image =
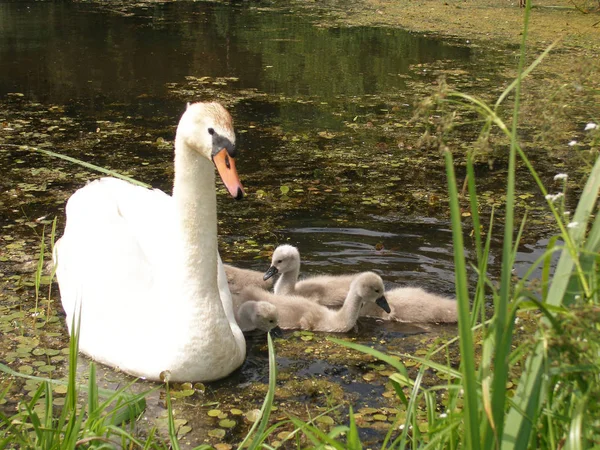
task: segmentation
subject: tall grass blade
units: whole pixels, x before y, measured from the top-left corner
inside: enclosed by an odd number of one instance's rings
[[[264,433],[267,427],[275,394],[277,370],[274,346],[270,333],[267,333],[269,356],[269,386],[268,391],[260,411],[261,416],[261,420],[254,423],[244,439],[239,445],[239,448],[243,448],[248,442],[253,433],[254,437],[248,446],[248,448],[253,449],[259,448],[266,437]]]
[[[493,423],[488,422],[484,428],[484,448],[489,449],[496,448],[503,435],[505,420],[505,412],[507,395],[508,365],[511,350],[514,321],[510,318],[509,309],[509,304],[511,297],[511,286],[514,255],[513,241],[514,225],[515,190],[517,139],[521,83],[524,73],[526,49],[531,1],[527,0],[525,11],[521,45],[515,89],[515,95],[510,136],[510,146],[506,195],[505,221],[499,298],[495,307],[493,331],[495,335],[495,346],[494,369],[492,384],[492,395],[491,402]]]
[[[35,317],[37,317],[40,290],[42,278],[44,263],[44,256],[46,247],[45,244],[45,226],[43,230],[42,228],[42,233],[40,247],[36,269],[34,281],[35,293]]]
[[[6,144],[2,143],[1,145],[14,147],[18,147],[20,149],[29,150],[55,158],[61,159],[73,163],[91,170],[124,180],[136,185],[148,188],[151,188],[151,186],[135,179],[106,168],[99,166],[65,155],[41,148],[29,146],[24,146],[13,144]]]
[[[87,391],[88,399],[88,420],[92,421],[97,419],[99,413],[98,408],[99,404],[98,395],[98,389],[96,375],[96,366],[94,362],[91,362],[89,366],[88,393]]]
[[[298,418],[290,417],[290,419],[294,425],[312,441],[318,448],[322,448],[324,442],[328,446],[338,450],[347,450],[347,447],[332,437],[322,431],[317,427],[304,422]]]
[[[445,156],[448,181],[449,197],[453,239],[456,287],[456,294],[458,305],[458,324],[460,340],[461,364],[460,368],[463,375],[465,431],[465,448],[476,449],[480,447],[480,415],[478,404],[476,369],[475,364],[473,339],[470,316],[470,307],[461,220],[460,208],[458,202],[458,192],[451,153],[446,151]]]
[[[166,388],[166,402],[168,414],[168,432],[171,446],[173,450],[179,450],[180,448],[178,439],[177,435],[177,431],[174,419],[168,379],[165,384]]]
[[[359,437],[358,430],[355,420],[352,406],[350,406],[349,411],[349,427],[347,435],[347,446],[348,450],[362,450],[362,445]],[[385,448],[385,441],[382,446],[382,448]]]

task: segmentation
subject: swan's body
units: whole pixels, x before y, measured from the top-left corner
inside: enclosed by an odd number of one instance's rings
[[[209,381],[224,377],[241,365],[245,356],[244,336],[235,321],[225,273],[217,251],[217,221],[214,162],[231,194],[239,199],[243,194],[233,160],[235,139],[231,117],[220,104],[190,104],[179,122],[175,142],[175,179],[172,197],[158,190],[150,190],[113,178],[100,179],[78,190],[67,202],[67,222],[64,235],[57,244],[54,254],[63,307],[67,316],[67,325],[72,333],[72,324],[80,318],[79,349],[92,358],[136,376],[159,381],[161,372],[170,371],[170,381]]]
[[[339,306],[344,303],[352,282],[358,275],[320,275],[307,278],[299,281],[299,277],[301,261],[299,252],[297,248],[287,244],[277,246],[273,254],[271,265],[264,277],[268,279],[276,273],[280,275],[274,287],[274,292],[279,295],[292,295],[305,297],[326,306]]]
[[[279,295],[262,290],[256,287],[249,287],[241,292],[247,301],[265,301],[271,303],[277,307],[279,327],[283,329],[299,329],[330,332],[346,332],[355,327],[362,305],[372,305],[389,310],[384,293],[384,287],[383,282],[379,276],[372,272],[364,272],[356,277],[350,286],[345,302],[339,310],[333,310],[303,297]]]
[[[278,312],[276,306],[266,301],[245,301],[236,312],[237,322],[243,332],[251,331],[256,329],[268,332],[278,326]],[[258,288],[255,284],[254,288]]]
[[[274,287],[274,293],[301,296],[324,305],[338,307],[344,304],[345,296],[352,281],[358,275],[322,276],[317,276],[298,281],[301,261],[298,248],[285,244],[276,248],[272,256],[271,266],[264,276],[268,278],[276,273],[281,274]],[[386,298],[391,309],[389,313],[372,304],[366,304],[360,312],[361,316],[374,317],[402,322],[427,323],[453,323],[457,321],[457,304],[455,300],[434,294],[417,287],[402,287],[386,291]]]

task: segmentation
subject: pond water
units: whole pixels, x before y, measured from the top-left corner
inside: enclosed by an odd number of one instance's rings
[[[242,203],[232,202],[219,187],[221,249],[224,259],[240,267],[267,270],[269,248],[285,241],[298,246],[303,255],[304,273],[338,273],[375,270],[391,285],[417,285],[450,297],[454,291],[452,244],[445,196],[445,172],[441,155],[417,149],[415,142],[421,131],[407,126],[418,95],[432,86],[441,70],[461,85],[477,70],[476,82],[494,89],[501,66],[512,62],[470,46],[427,38],[397,29],[366,27],[323,27],[321,15],[254,2],[227,5],[199,2],[151,3],[121,10],[86,3],[0,2],[0,83],[2,144],[39,146],[126,172],[161,189],[170,190],[173,130],[186,101],[217,99],[226,103],[234,116],[241,153],[237,167],[250,196]],[[0,265],[9,282],[2,304],[3,314],[12,314],[20,303],[33,308],[30,261],[36,260],[42,224],[57,215],[62,230],[65,198],[88,179],[99,176],[78,167],[13,148],[1,147],[0,163],[7,175],[2,181],[3,244],[13,243]],[[377,408],[392,417],[393,402],[380,367],[368,361],[349,361],[322,336],[288,333],[277,343],[280,371],[278,410],[306,416],[306,405],[317,410],[343,401]],[[204,395],[196,394],[176,402],[177,416],[191,424],[185,442],[219,441],[206,433],[219,427],[205,412],[212,406],[249,409],[259,407],[268,375],[264,337],[251,337],[251,349],[246,365],[231,378],[211,385]],[[385,350],[413,353],[438,338],[456,334],[456,326],[416,326],[362,319],[352,337]],[[522,271],[546,243],[533,236],[517,261]],[[51,339],[39,338],[49,346],[65,346],[66,332],[59,320],[50,331]],[[363,423],[363,436],[376,442],[386,431],[368,421]],[[148,419],[164,414],[164,405],[158,396],[149,404]],[[122,376],[104,370],[107,386],[122,383]],[[233,443],[246,425],[241,421],[224,439]],[[7,340],[3,351],[9,364],[19,365]],[[492,272],[498,271],[495,249]],[[467,239],[466,256],[473,254]]]

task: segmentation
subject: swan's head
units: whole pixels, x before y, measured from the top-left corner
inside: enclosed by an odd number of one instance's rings
[[[387,301],[384,295],[385,290],[383,282],[380,276],[373,272],[364,272],[356,277],[352,282],[350,288],[351,292],[353,290],[361,300],[363,305],[367,303],[375,303],[389,314],[391,310]]]
[[[300,255],[298,249],[291,245],[285,244],[277,247],[272,256],[271,265],[262,279],[267,280],[277,273],[285,273],[298,270],[300,266]]]
[[[235,164],[236,151],[235,142],[235,136],[232,117],[222,105],[214,103],[190,103],[180,120],[177,131],[177,139],[183,141],[188,148],[213,161],[223,182],[232,196],[237,199],[241,199],[245,193],[238,176]]]
[[[266,301],[261,301],[257,302],[253,302],[253,310],[251,316],[252,324],[258,329],[266,332],[270,331],[278,326],[278,314],[276,306]]]

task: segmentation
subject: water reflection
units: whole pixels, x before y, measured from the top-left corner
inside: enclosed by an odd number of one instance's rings
[[[0,4],[0,96],[10,92],[22,92],[33,99],[64,104],[76,100],[89,102],[99,98],[109,101],[131,101],[141,95],[163,96],[166,83],[180,82],[187,76],[239,77],[240,87],[253,87],[270,94],[315,96],[324,102],[338,95],[359,95],[404,88],[404,81],[399,75],[406,74],[410,64],[446,59],[469,59],[470,49],[447,45],[398,30],[365,27],[328,29],[314,27],[310,20],[298,14],[265,11],[244,5],[237,7],[199,2],[157,4],[144,10],[143,17],[100,13],[92,5],[67,3],[12,2]]]

